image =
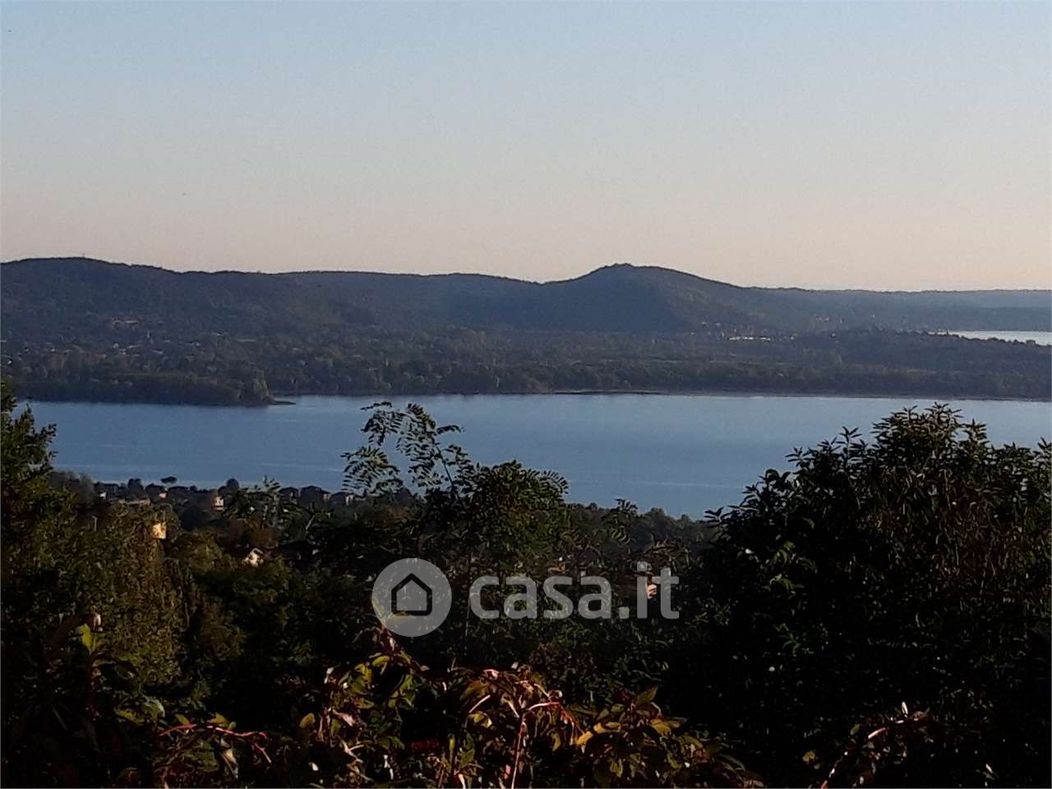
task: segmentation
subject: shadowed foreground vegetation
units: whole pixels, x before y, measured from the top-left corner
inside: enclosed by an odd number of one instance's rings
[[[1049,785],[1050,445],[993,447],[981,425],[964,424],[946,407],[892,414],[865,443],[855,431],[791,456],[789,471],[767,470],[738,504],[691,523],[623,505],[613,510],[567,504],[563,479],[510,462],[485,468],[469,460],[422,409],[377,405],[367,418],[365,447],[347,455],[347,486],[362,496],[342,514],[289,506],[271,485],[240,492],[220,520],[184,530],[169,509],[95,500],[66,490],[50,468],[50,431],[4,394],[2,420],[3,784],[8,785],[334,786],[387,785]],[[466,611],[467,587],[477,575],[601,574],[613,583],[614,605],[633,605],[638,562],[669,568],[682,579],[671,595],[679,619],[648,618],[619,620],[475,619]],[[424,556],[446,571],[454,592],[454,608],[442,628],[419,639],[400,639],[378,626],[369,602],[372,577],[390,561],[407,556]],[[400,472],[386,451],[393,442],[408,468]]]

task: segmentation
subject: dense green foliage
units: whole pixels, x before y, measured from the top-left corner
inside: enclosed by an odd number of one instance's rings
[[[361,496],[343,513],[289,506],[272,486],[240,491],[221,518],[184,530],[162,508],[85,500],[51,484],[47,432],[5,393],[3,407],[3,780],[10,785],[593,785],[1047,785],[1049,781],[1050,448],[993,447],[979,425],[964,425],[945,407],[891,415],[865,444],[854,432],[795,455],[789,472],[768,471],[739,504],[694,523],[624,506],[608,511],[565,503],[562,478],[509,463],[488,467],[471,462],[422,408],[379,405],[368,415],[365,446],[347,455],[347,486]],[[477,575],[601,574],[613,583],[614,605],[633,604],[638,562],[671,569],[682,578],[672,597],[679,619],[657,617],[657,599],[646,619],[478,619],[467,612],[467,587]],[[446,571],[455,606],[441,628],[418,639],[400,639],[378,626],[369,602],[371,580],[390,560],[423,555]],[[257,565],[244,560],[253,547],[265,558]],[[168,527],[163,541],[150,528],[160,521]]]
[[[729,391],[1047,398],[1052,386],[1049,348],[923,334],[936,329],[1049,328],[1050,300],[1048,292],[1010,292],[890,294],[741,288],[663,269],[612,266],[575,280],[543,284],[472,275],[422,276],[321,272],[290,274],[184,273],[82,260],[36,260],[3,265],[3,367],[25,396],[46,399],[262,404],[275,395],[328,394],[517,393],[564,391]]]

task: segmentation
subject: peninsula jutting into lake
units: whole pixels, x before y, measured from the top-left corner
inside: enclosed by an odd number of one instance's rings
[[[22,395],[36,399],[258,405],[297,395],[381,395],[624,392],[897,395],[937,398],[1048,399],[1052,390],[1052,349],[1033,344],[972,340],[937,332],[975,330],[1048,331],[1052,326],[1052,294],[1048,291],[985,291],[865,292],[739,287],[664,268],[613,265],[572,280],[540,283],[484,275],[408,275],[337,271],[274,274],[178,272],[85,259],[27,259],[2,265],[3,368]]]
[[[3,2],[0,69],[0,787],[407,789],[1052,787],[1052,262],[1049,258],[1052,4],[1045,2],[589,2]]]

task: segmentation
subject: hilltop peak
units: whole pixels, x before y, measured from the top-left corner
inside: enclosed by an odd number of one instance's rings
[[[599,277],[608,277],[636,278],[643,276],[675,276],[694,279],[702,279],[694,274],[664,267],[649,265],[643,265],[626,262],[616,262],[599,267],[575,279],[585,279]]]

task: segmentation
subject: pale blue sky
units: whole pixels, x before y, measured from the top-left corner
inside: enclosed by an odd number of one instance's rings
[[[2,4],[2,99],[0,103],[0,251],[3,257],[78,254],[178,268],[273,270],[336,268],[405,271],[477,271],[537,279],[565,278],[614,261],[663,265],[744,284],[891,288],[1048,286],[1050,282],[1050,5],[1046,3],[683,3],[679,4],[7,3]]]

